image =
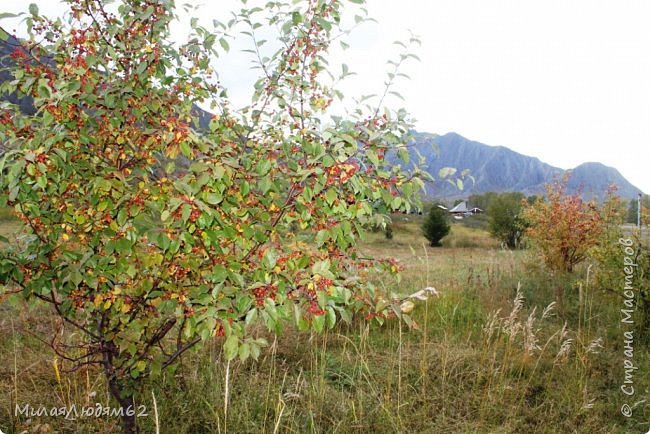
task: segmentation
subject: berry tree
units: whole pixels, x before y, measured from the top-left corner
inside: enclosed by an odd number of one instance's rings
[[[524,220],[528,225],[527,234],[533,246],[538,249],[546,266],[555,271],[572,272],[575,266],[585,260],[590,249],[597,245],[598,239],[603,230],[601,213],[594,202],[585,202],[578,194],[570,195],[565,192],[570,174],[563,178],[559,179],[550,184],[546,185],[546,200],[538,200],[524,209]]]
[[[208,339],[223,339],[225,359],[257,357],[265,341],[248,336],[247,327],[260,321],[277,333],[288,320],[301,330],[321,331],[361,310],[368,319],[399,311],[399,303],[378,302],[391,298],[357,275],[360,269],[377,267],[396,274],[396,263],[360,259],[354,248],[366,228],[381,222],[388,211],[409,209],[422,182],[419,176],[405,173],[395,161],[409,158],[405,148],[409,126],[405,112],[374,107],[353,118],[323,121],[336,90],[326,82],[327,51],[339,32],[343,1],[319,0],[271,4],[269,16],[260,8],[245,9],[230,23],[209,31],[192,20],[193,32],[187,43],[177,47],[170,41],[169,27],[175,16],[172,0],[127,0],[115,8],[99,0],[68,0],[69,20],[44,18],[33,5],[26,19],[30,37],[16,45],[12,55],[12,80],[3,83],[0,92],[33,98],[36,116],[25,115],[17,106],[4,101],[0,115],[0,141],[9,149],[0,160],[2,202],[12,207],[24,224],[19,243],[3,248],[0,256],[0,279],[5,291],[30,302],[46,302],[82,339],[74,345],[53,340],[52,349],[73,368],[94,364],[102,368],[111,394],[123,408],[133,407],[133,397],[142,379],[174,364],[185,351]],[[238,26],[246,25],[261,72],[251,106],[233,111],[211,65],[211,58],[228,48],[227,34]],[[256,33],[263,25],[279,29],[277,52],[262,57]],[[213,100],[215,113],[204,128],[199,128],[196,104]],[[124,432],[137,432],[135,417],[123,414]]]

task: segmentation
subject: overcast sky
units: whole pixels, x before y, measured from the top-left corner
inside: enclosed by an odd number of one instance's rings
[[[650,2],[646,0],[400,0],[370,0],[366,7],[378,23],[364,23],[347,38],[352,48],[338,55],[358,74],[345,87],[346,93],[372,93],[380,91],[385,77],[387,55],[394,51],[393,40],[409,40],[409,30],[420,36],[423,45],[416,51],[422,62],[409,64],[404,70],[412,79],[398,83],[397,89],[406,101],[393,101],[394,105],[403,105],[415,116],[417,130],[441,134],[452,131],[490,145],[502,145],[564,169],[572,168],[583,162],[596,161],[617,168],[627,179],[646,193],[650,193],[650,27]],[[235,100],[242,100],[249,94],[253,74],[247,72],[248,58],[229,58],[229,70],[221,76]],[[46,14],[60,14],[63,9],[56,0],[14,1],[0,5],[0,11],[26,11],[29,3],[36,2]],[[231,0],[186,2],[201,4],[199,17],[228,20],[227,6],[237,4]]]

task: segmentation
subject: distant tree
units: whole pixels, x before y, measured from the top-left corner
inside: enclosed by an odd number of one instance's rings
[[[594,277],[595,287],[605,290],[610,290],[615,291],[619,290],[620,276],[621,271],[625,265],[623,255],[621,253],[621,247],[620,240],[626,236],[621,225],[624,221],[626,210],[622,200],[614,195],[616,189],[611,189],[608,193],[607,197],[601,208],[602,231],[597,244],[589,255],[595,260],[595,270]]]
[[[478,207],[484,211],[488,211],[491,203],[498,194],[494,192],[486,192],[488,193],[470,195],[468,199],[468,206],[471,208]]]
[[[551,270],[572,272],[575,266],[586,258],[589,250],[597,244],[599,237],[603,230],[602,217],[595,203],[583,201],[579,195],[570,195],[566,194],[568,176],[546,185],[547,201],[538,201],[524,208],[523,216],[528,225],[527,234],[534,247],[538,249],[545,263]]]
[[[516,248],[521,246],[521,241],[526,229],[526,225],[521,215],[522,207],[522,202],[524,199],[524,195],[520,193],[502,193],[494,197],[491,202],[488,213],[489,221],[489,230],[491,234],[509,248]]]
[[[540,196],[535,194],[535,195],[528,196],[525,201],[529,204],[527,205],[532,205],[538,200],[542,199],[542,197]]]
[[[638,216],[638,202],[637,198],[635,198],[630,200],[626,220],[626,222],[636,224]],[[650,208],[650,195],[643,195],[642,198],[641,208],[642,212],[642,222],[647,225]]]
[[[448,221],[447,212],[439,207],[436,203],[431,208],[427,217],[422,226],[423,233],[432,247],[437,247],[441,245],[440,240],[450,232],[450,226]]]

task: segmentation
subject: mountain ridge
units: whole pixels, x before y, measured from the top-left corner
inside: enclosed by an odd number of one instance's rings
[[[609,185],[614,184],[618,187],[617,195],[626,198],[634,198],[641,190],[633,185],[622,176],[618,170],[598,162],[587,162],[567,170],[552,166],[535,157],[525,155],[504,146],[493,146],[468,139],[455,132],[450,132],[443,135],[421,132],[414,132],[411,153],[414,158],[418,154],[424,157],[427,171],[437,180],[440,169],[453,166],[459,173],[467,169],[474,180],[465,179],[464,189],[460,190],[449,183],[439,181],[426,183],[426,196],[441,199],[453,199],[464,198],[471,194],[478,194],[492,191],[499,192],[518,191],[527,195],[544,194],[544,185],[569,171],[573,173],[568,184],[568,192],[581,194],[584,198],[601,200],[606,196]]]

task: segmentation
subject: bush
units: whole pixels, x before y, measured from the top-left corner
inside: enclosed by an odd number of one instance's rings
[[[446,211],[434,204],[431,208],[427,217],[422,226],[423,234],[433,248],[441,246],[441,239],[447,235],[450,231],[450,227]]]
[[[24,242],[0,252],[0,298],[9,292],[32,303],[45,302],[76,331],[74,344],[47,338],[53,349],[71,371],[90,364],[102,367],[111,394],[124,410],[134,406],[134,396],[145,378],[175,364],[181,355],[198,344],[215,339],[223,344],[224,360],[257,358],[265,341],[250,330],[258,322],[277,334],[289,320],[301,331],[322,331],[362,310],[383,318],[391,308],[370,281],[353,278],[366,261],[353,250],[365,227],[382,221],[388,212],[410,208],[423,181],[404,173],[388,159],[403,154],[411,127],[406,112],[387,110],[379,99],[375,109],[360,109],[358,117],[322,124],[335,91],[327,79],[327,48],[338,35],[342,1],[304,2],[297,6],[277,2],[263,19],[258,11],[243,10],[225,28],[205,29],[192,20],[193,33],[178,50],[169,40],[174,2],[153,0],[126,1],[114,15],[105,11],[106,0],[86,0],[81,8],[71,1],[67,24],[41,17],[35,4],[29,7],[30,40],[18,42],[11,56],[10,79],[0,85],[0,94],[22,94],[32,98],[39,116],[30,116],[7,102],[0,113],[0,138],[10,144],[0,179],[0,207],[11,206],[23,224]],[[261,22],[281,23],[278,45],[288,47],[258,61],[264,74],[256,84],[252,105],[232,113],[225,91],[214,78],[210,60],[228,47],[229,35],[264,26]],[[218,112],[199,125],[196,103],[213,100]],[[122,420],[125,433],[137,432],[136,418],[125,411]],[[395,263],[387,260],[375,264],[381,269],[397,274]],[[311,243],[298,242],[293,235],[297,226]],[[182,155],[189,164],[174,167]]]
[[[622,224],[626,216],[626,211],[622,200],[610,194],[608,199],[603,205],[601,211],[603,230],[596,247],[592,249],[590,256],[595,262],[594,280],[596,288],[616,293],[624,299],[635,300],[637,320],[642,336],[647,336],[650,328],[650,251],[647,238],[640,230],[630,234],[623,230]],[[632,271],[630,280],[626,280],[626,271]],[[634,293],[634,297],[628,296]]]
[[[603,231],[602,217],[595,203],[583,201],[579,195],[570,195],[566,193],[568,176],[564,178],[546,186],[547,201],[538,200],[532,205],[526,207],[524,211],[524,219],[529,225],[527,232],[530,241],[539,253],[547,267],[551,270],[571,273],[576,265],[585,260],[590,250],[597,245],[599,238]]]
[[[516,248],[522,245],[521,241],[524,235],[527,226],[521,217],[522,200],[524,199],[524,195],[520,193],[503,193],[493,198],[488,211],[489,219],[489,230],[492,235],[509,248]]]

